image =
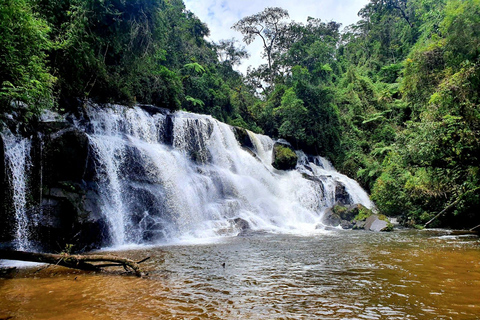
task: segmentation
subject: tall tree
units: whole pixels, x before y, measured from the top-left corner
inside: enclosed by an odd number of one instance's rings
[[[263,54],[267,61],[268,75],[267,82],[273,84],[275,73],[274,63],[276,58],[281,50],[282,36],[287,32],[287,23],[283,20],[289,17],[288,11],[278,7],[269,7],[261,12],[244,18],[234,24],[233,29],[240,32],[244,35],[243,40],[247,45],[250,44],[258,37],[262,40],[264,53]]]
[[[225,64],[231,67],[239,65],[242,59],[246,59],[250,56],[243,46],[238,48],[237,43],[238,41],[232,38],[232,39],[223,40],[223,39],[218,42],[215,46],[216,51],[219,59],[222,64]]]

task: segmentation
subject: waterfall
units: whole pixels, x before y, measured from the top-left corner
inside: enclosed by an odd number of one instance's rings
[[[159,145],[159,139],[162,135],[162,126],[166,117],[159,115],[152,117],[138,109],[130,109],[119,106],[114,107],[101,110],[90,108],[88,114],[90,119],[91,129],[89,136],[98,163],[97,170],[100,186],[103,213],[110,227],[112,244],[119,245],[128,242],[138,242],[140,239],[130,213],[129,203],[136,200],[129,199],[129,192],[125,182],[128,177],[133,175],[135,169],[144,170],[142,178],[154,178],[156,172],[149,163],[144,163],[142,159],[148,156],[144,151],[135,159],[135,154],[131,152],[132,148],[138,151],[143,150],[146,145],[152,144]],[[148,211],[144,212],[145,218],[149,217]],[[142,225],[143,221],[137,221]]]
[[[233,222],[235,218],[240,218],[247,222],[251,229],[278,232],[296,232],[313,231],[320,222],[325,209],[333,205],[335,185],[343,184],[355,203],[360,203],[368,207],[373,206],[365,192],[352,180],[337,172],[324,159],[317,157],[311,162],[301,152],[297,171],[278,171],[271,166],[274,141],[269,137],[248,132],[254,148],[250,151],[242,148],[236,139],[232,127],[215,120],[209,116],[180,112],[174,113],[170,142],[167,136],[168,115],[158,113],[152,116],[139,107],[130,108],[114,106],[110,108],[87,108],[90,125],[86,128],[97,162],[97,172],[102,200],[102,210],[109,225],[112,245],[178,238],[200,238],[239,233]],[[316,179],[304,179],[305,173]]]
[[[29,250],[32,246],[30,240],[29,227],[30,223],[27,211],[28,179],[31,167],[32,166],[30,153],[31,147],[31,140],[27,138],[19,138],[7,131],[3,136],[5,151],[5,167],[9,170],[11,177],[13,207],[15,219],[15,227],[14,234],[15,236],[14,245],[17,250]]]
[[[44,135],[40,134],[36,148],[42,148],[45,138],[45,151],[33,149],[31,139],[16,137],[8,132],[4,134],[5,154],[5,166],[9,172],[15,224],[15,247],[21,250],[31,250],[33,239],[48,239],[51,231],[53,241],[77,241],[77,236],[81,236],[85,245],[92,236],[89,232],[98,234],[98,243],[111,246],[152,243],[172,240],[209,238],[238,235],[246,226],[254,231],[302,234],[315,231],[317,226],[321,224],[324,212],[338,202],[339,193],[343,204],[359,203],[369,208],[375,208],[365,191],[353,180],[341,174],[324,158],[307,156],[299,150],[296,170],[284,171],[275,169],[272,165],[274,142],[270,137],[246,131],[240,140],[238,130],[207,116],[178,111],[174,113],[146,106],[131,108],[117,105],[101,106],[92,104],[85,107],[85,115],[51,120]],[[27,211],[28,199],[37,197],[29,193],[34,168],[44,170],[44,163],[47,171],[45,186],[35,186],[31,193],[41,190],[40,203]],[[75,166],[74,175],[68,174],[68,167],[56,172],[55,164],[77,153],[64,148],[80,141],[85,141],[78,154],[81,159]],[[41,161],[32,165],[31,154],[42,154],[34,161]],[[53,173],[60,173],[63,181],[57,181]],[[71,211],[69,216],[64,215],[64,207]],[[34,235],[29,235],[29,230],[36,230]],[[43,171],[38,182],[42,184]],[[36,237],[43,232],[45,237]]]
[[[299,156],[299,165],[297,165],[297,169],[301,172],[311,176],[321,177],[324,186],[327,202],[327,206],[331,206],[335,205],[335,190],[337,183],[339,183],[344,186],[349,195],[352,199],[352,203],[358,203],[363,205],[367,208],[375,210],[375,206],[364,189],[358,184],[358,182],[338,172],[328,160],[320,156],[311,157],[310,159],[301,151],[297,151],[297,155]]]

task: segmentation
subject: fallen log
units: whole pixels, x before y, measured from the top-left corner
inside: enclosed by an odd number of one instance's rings
[[[137,262],[133,260],[111,255],[81,255],[59,254],[41,253],[7,250],[0,250],[0,259],[25,261],[29,262],[46,263],[55,265],[59,265],[64,267],[82,270],[97,271],[102,268],[109,267],[119,266],[123,267],[126,271],[133,272],[136,276],[141,277],[142,273],[139,264],[149,259],[147,258]]]

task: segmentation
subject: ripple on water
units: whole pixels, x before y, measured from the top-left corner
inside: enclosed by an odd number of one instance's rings
[[[142,248],[116,253],[137,259],[152,256],[143,266],[150,275],[141,279],[106,273],[101,274],[74,272],[52,267],[34,274],[36,269],[24,269],[13,279],[0,279],[0,319],[12,316],[17,319],[64,319],[73,316],[78,319],[344,319],[468,319],[480,314],[477,289],[480,285],[480,258],[478,237],[440,238],[447,234],[408,231],[385,234],[335,231],[323,236],[302,237],[291,235],[271,235],[265,234],[242,238],[234,238],[212,244],[167,246]]]

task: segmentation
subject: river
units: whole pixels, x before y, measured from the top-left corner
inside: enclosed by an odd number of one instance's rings
[[[442,230],[425,231],[403,230],[390,233],[332,230],[302,236],[285,234],[255,233],[246,236],[218,239],[199,244],[187,243],[167,244],[158,246],[127,248],[113,253],[138,259],[148,256],[152,257],[143,265],[148,274],[143,278],[122,275],[120,271],[93,273],[67,270],[59,267],[50,267],[41,270],[41,265],[21,269],[9,279],[0,279],[0,319],[477,319],[480,314],[480,241],[478,236]]]

